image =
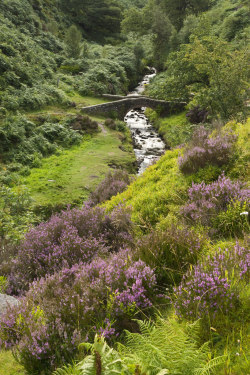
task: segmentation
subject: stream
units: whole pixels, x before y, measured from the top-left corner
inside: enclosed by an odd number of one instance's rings
[[[159,135],[149,121],[145,114],[145,107],[141,108],[137,108],[130,111],[126,115],[124,120],[131,132],[133,141],[133,145],[138,165],[138,175],[142,174],[148,166],[152,165],[154,162],[158,160],[165,150],[165,145]],[[152,68],[150,74],[145,75],[143,79],[133,92],[127,95],[132,96],[140,95],[144,92],[145,85],[149,83],[150,79],[156,75],[156,71]]]

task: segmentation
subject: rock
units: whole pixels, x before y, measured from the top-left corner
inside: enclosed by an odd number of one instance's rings
[[[0,316],[5,312],[8,306],[13,307],[11,306],[15,306],[19,304],[19,300],[11,296],[4,294],[0,294]]]

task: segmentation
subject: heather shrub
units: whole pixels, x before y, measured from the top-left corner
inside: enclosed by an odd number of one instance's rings
[[[116,130],[121,132],[125,132],[125,131],[127,127],[125,123],[125,122],[118,120],[116,120],[108,118],[108,119],[105,120],[104,125],[113,130]]]
[[[117,129],[116,128],[116,123],[114,119],[109,118],[105,120],[104,125],[113,130]]]
[[[237,181],[236,182],[232,181],[223,174],[218,179],[218,180],[210,184],[206,184],[203,182],[199,184],[193,184],[191,188],[188,191],[188,203],[183,207],[181,212],[183,213],[185,217],[193,222],[198,222],[203,225],[210,226],[215,225],[217,216],[228,210],[229,205],[231,205],[238,200],[238,207],[246,207],[245,202],[249,202],[250,190],[245,187],[241,182]],[[217,228],[218,231],[221,228]]]
[[[31,229],[26,235],[24,241],[20,244],[17,255],[13,262],[11,275],[9,276],[10,290],[13,293],[21,293],[28,288],[29,284],[34,280],[56,272],[63,268],[72,266],[75,264],[89,262],[97,255],[106,254],[109,250],[116,251],[121,247],[132,242],[130,215],[121,206],[108,215],[105,215],[104,209],[98,207],[92,208],[86,205],[81,209],[65,210],[60,214],[52,216],[48,222],[42,223],[36,227]]]
[[[186,115],[187,119],[193,124],[204,123],[206,120],[208,115],[208,111],[199,107],[200,106],[195,106],[188,111]]]
[[[186,174],[194,173],[195,172],[209,164],[220,166],[227,164],[229,160],[231,155],[233,144],[236,138],[235,136],[229,133],[224,135],[220,134],[209,138],[209,133],[204,127],[200,127],[194,134],[191,142],[184,151],[184,155],[179,157],[179,166],[181,171]]]
[[[158,231],[156,230],[152,231],[147,235],[141,238],[138,242],[136,250],[136,255],[153,269],[155,269],[156,278],[159,285],[171,285],[178,284],[181,280],[183,275],[187,270],[190,264],[196,263],[199,255],[206,244],[206,237],[203,235],[185,227],[183,228],[178,228],[173,226],[164,231]]]
[[[214,255],[209,256],[191,269],[184,277],[180,286],[175,289],[176,299],[175,304],[175,308],[178,316],[188,318],[193,320],[210,314],[210,319],[214,319],[219,314],[229,314],[237,309],[239,305],[239,295],[244,285],[248,282],[250,263],[250,255],[247,247],[241,247],[238,243],[232,248],[217,251]]]
[[[91,193],[90,198],[90,203],[91,205],[95,205],[110,199],[111,197],[116,195],[124,191],[131,181],[131,179],[127,171],[119,169],[117,169],[112,172],[108,172],[105,177],[105,178],[97,187],[94,192]]]
[[[135,313],[150,308],[155,298],[155,287],[156,283],[154,272],[142,261],[133,261],[131,252],[124,249],[106,259],[97,258],[88,264],[75,265],[71,268],[65,268],[58,273],[33,283],[29,291],[16,307],[9,309],[6,314],[1,317],[0,330],[1,343],[8,347],[13,347],[17,352],[22,363],[29,372],[34,373],[38,371],[48,371],[63,363],[75,354],[79,343],[93,337],[96,331],[100,329],[100,324],[107,319],[116,331],[110,333],[118,333],[129,324]]]
[[[78,115],[74,118],[69,120],[69,124],[72,129],[78,131],[82,134],[91,134],[99,131],[98,123],[97,122],[92,120],[91,118],[87,116]]]

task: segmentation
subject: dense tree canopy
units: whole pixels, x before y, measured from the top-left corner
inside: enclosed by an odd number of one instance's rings
[[[120,32],[121,11],[121,5],[115,0],[88,0],[84,1],[78,0],[63,0],[63,5],[70,13],[74,19],[83,29],[86,35],[90,34],[94,37],[100,40],[104,40],[105,37],[109,37],[114,36]]]

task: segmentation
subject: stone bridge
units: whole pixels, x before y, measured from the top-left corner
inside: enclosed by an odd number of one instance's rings
[[[136,108],[147,107],[157,110],[160,114],[165,115],[172,113],[181,112],[179,111],[183,110],[186,104],[185,102],[171,101],[158,100],[150,98],[143,96],[128,96],[126,97],[109,95],[105,95],[106,98],[113,99],[119,99],[114,101],[102,104],[85,107],[81,108],[81,112],[90,115],[97,115],[106,117],[117,118],[121,120],[124,120],[125,115],[131,110]]]

